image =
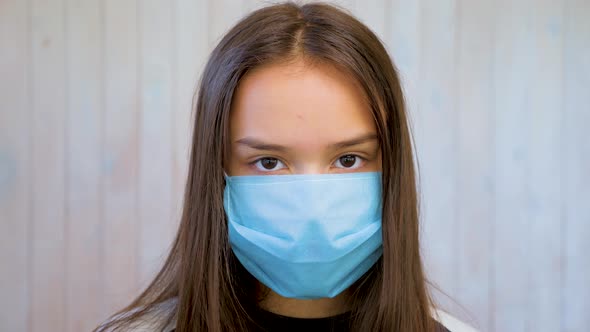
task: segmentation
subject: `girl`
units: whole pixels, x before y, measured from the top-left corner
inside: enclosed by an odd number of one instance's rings
[[[171,251],[162,268],[145,292],[96,331],[112,331],[134,328],[152,331],[339,331],[449,331],[434,319],[419,252],[418,208],[412,145],[400,82],[395,68],[379,39],[364,25],[348,14],[330,5],[317,3],[302,5],[286,3],[263,8],[250,14],[230,30],[213,51],[204,71],[196,101],[194,133],[182,220]]]

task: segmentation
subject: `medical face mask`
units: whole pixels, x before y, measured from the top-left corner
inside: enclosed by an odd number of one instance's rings
[[[308,175],[227,176],[224,194],[224,207],[228,218],[229,240],[233,251],[240,262],[259,281],[282,296],[290,298],[309,299],[329,297],[335,297],[356,281],[375,264],[382,254],[381,209],[381,172]]]

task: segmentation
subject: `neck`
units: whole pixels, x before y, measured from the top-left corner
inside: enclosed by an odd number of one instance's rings
[[[297,318],[323,318],[338,315],[350,310],[347,303],[348,295],[347,290],[333,298],[324,298],[307,300],[303,299],[287,298],[280,295],[263,285],[259,284],[259,292],[263,292],[266,294],[259,303],[260,307],[265,310],[280,315]]]

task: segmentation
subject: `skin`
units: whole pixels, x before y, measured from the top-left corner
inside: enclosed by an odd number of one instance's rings
[[[240,82],[233,100],[230,118],[230,153],[224,170],[230,175],[313,174],[381,171],[381,157],[374,120],[361,88],[348,76],[334,67],[326,64],[311,65],[299,59],[291,62],[271,64],[259,67],[245,75]],[[286,316],[302,318],[316,318],[332,316],[347,311],[347,290],[333,298],[306,300],[285,298],[260,284],[260,290],[269,292],[260,305],[263,309]]]

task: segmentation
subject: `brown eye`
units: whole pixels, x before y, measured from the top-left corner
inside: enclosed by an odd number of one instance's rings
[[[273,170],[276,166],[278,162],[278,160],[274,158],[262,158],[260,161],[261,166],[265,169],[268,170]]]
[[[340,165],[341,164],[343,168],[349,168],[355,165],[357,158],[356,156],[352,155],[346,155],[339,158]]]
[[[283,169],[286,168],[285,164],[278,159],[277,158],[267,157],[263,157],[253,162],[253,166],[257,169],[257,171],[265,172],[278,171]]]

